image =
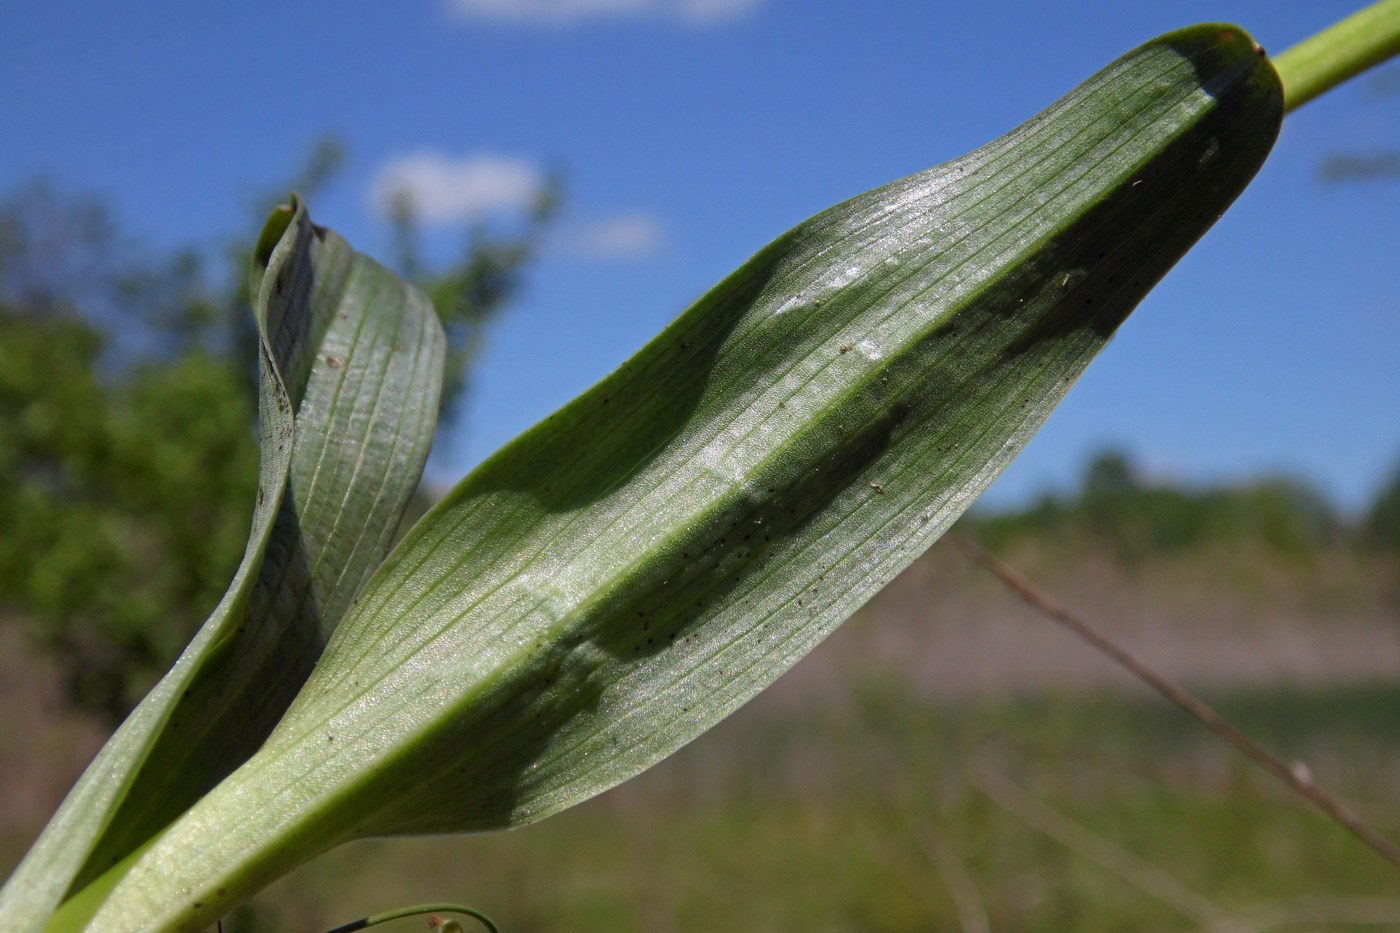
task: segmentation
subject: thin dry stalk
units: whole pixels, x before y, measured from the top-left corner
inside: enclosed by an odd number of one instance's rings
[[[1252,919],[1253,933],[1259,933],[1292,926],[1318,927],[1343,925],[1400,928],[1400,901],[1387,898],[1339,898],[1301,901],[1262,906],[1251,911],[1256,917]]]
[[[1343,802],[1319,786],[1306,766],[1298,762],[1291,767],[1259,745],[1203,701],[1170,681],[1093,627],[1081,617],[1059,603],[1015,570],[966,539],[955,539],[975,563],[987,569],[1027,604],[1060,624],[1199,721],[1319,810],[1346,829],[1384,859],[1400,868],[1400,849],[1365,822]]]
[[[940,834],[931,831],[926,828],[920,831],[911,826],[910,831],[916,845],[941,879],[953,901],[963,933],[990,933],[990,922],[977,885],[958,855]]]
[[[1226,911],[1154,865],[1141,859],[1117,844],[1094,833],[1043,802],[1032,797],[990,767],[977,768],[970,782],[1002,809],[1091,862],[1122,879],[1207,930],[1238,933],[1249,929]]]
[[[856,702],[836,713],[872,751],[876,750],[892,759],[890,764],[882,766],[869,754],[858,757],[868,773],[872,786],[879,787],[878,799],[885,801],[880,810],[889,829],[904,836],[914,853],[928,863],[940,880],[952,901],[962,933],[991,933],[990,920],[976,881],[965,865],[952,841],[937,827],[936,804],[916,792],[909,779],[917,768],[906,743],[889,741],[887,733],[872,712]]]

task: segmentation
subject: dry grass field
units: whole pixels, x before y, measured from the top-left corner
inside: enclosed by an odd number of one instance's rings
[[[1228,747],[1018,600],[946,542],[918,563],[772,690],[671,760],[597,800],[535,826],[490,836],[370,842],[344,848],[283,880],[224,928],[316,932],[369,912],[422,900],[460,899],[488,911],[509,931],[772,931],[1400,929],[1400,875],[1346,833],[1308,810]],[[1400,833],[1400,574],[1394,564],[1342,550],[1295,560],[1246,551],[1188,552],[1131,564],[1031,543],[1004,555],[1162,671],[1204,694],[1286,760],[1301,762],[1384,832]],[[4,866],[11,866],[100,739],[97,729],[64,711],[51,672],[7,625],[0,629],[0,755],[5,763],[0,808]]]

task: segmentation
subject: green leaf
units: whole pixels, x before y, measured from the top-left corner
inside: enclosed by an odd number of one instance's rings
[[[490,458],[424,519],[373,577],[289,711],[261,751],[171,828],[117,886],[96,917],[94,930],[193,928],[310,856],[357,836],[492,829],[533,821],[605,790],[674,752],[769,684],[933,542],[1020,449],[1142,296],[1234,200],[1267,156],[1282,117],[1276,74],[1240,29],[1209,24],[1172,34],[1131,52],[1022,127],[966,157],[868,193],[816,216],[763,249],[606,380]]]
[[[315,226],[298,203],[272,215],[257,254],[257,319],[262,341],[260,417],[262,466],[258,497],[248,550],[228,593],[182,657],[104,748],[0,896],[0,927],[39,930],[67,891],[80,887],[149,840],[254,752],[272,729],[319,656],[330,633],[392,543],[392,536],[421,473],[435,425],[444,346],[435,314],[424,297],[328,231]]]

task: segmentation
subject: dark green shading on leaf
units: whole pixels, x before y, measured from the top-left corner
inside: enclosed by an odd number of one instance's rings
[[[1238,28],[1205,25],[1169,35],[1126,55],[1024,126],[968,156],[840,204],[785,234],[724,281],[610,377],[489,459],[422,520],[369,583],[286,716],[257,755],[181,819],[120,883],[98,917],[97,930],[210,922],[217,887],[242,897],[320,851],[358,836],[503,828],[539,818],[605,790],[670,754],[769,684],[934,541],[1017,453],[1143,295],[1223,212],[1253,176],[1274,142],[1283,110],[1277,75]]]
[[[109,742],[5,889],[0,908],[7,929],[38,929],[70,885],[77,889],[149,839],[251,754],[269,733],[318,656],[330,632],[389,546],[400,516],[418,481],[436,420],[443,352],[442,333],[427,299],[368,258],[354,253],[338,236],[312,224],[302,206],[276,212],[258,246],[257,318],[262,339],[261,423],[263,464],[248,555],[223,602],[170,673]]]

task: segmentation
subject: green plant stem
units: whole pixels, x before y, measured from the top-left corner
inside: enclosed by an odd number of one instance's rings
[[[1283,83],[1285,98],[1285,113],[1290,112],[1332,88],[1400,53],[1400,0],[1381,0],[1289,48],[1272,60]]]
[[[407,917],[425,914],[456,913],[471,917],[479,922],[491,933],[498,933],[498,927],[484,914],[467,906],[445,903],[432,903],[397,909],[363,918],[336,928],[328,933],[351,933],[376,925]]]

